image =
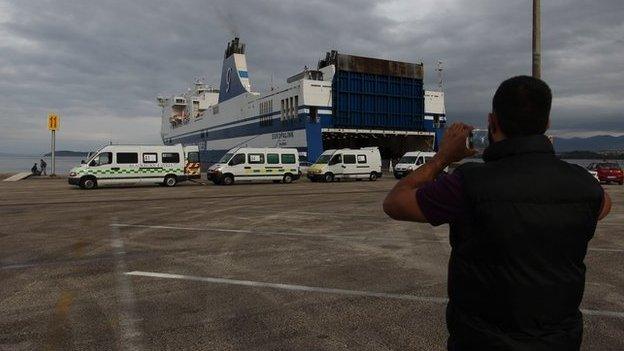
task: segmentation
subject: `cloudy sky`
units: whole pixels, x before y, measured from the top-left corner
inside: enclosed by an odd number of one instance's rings
[[[305,66],[313,66],[330,48],[346,53],[425,63],[427,87],[436,88],[435,61],[443,60],[447,111],[450,121],[460,120],[483,127],[493,92],[501,80],[514,75],[531,73],[531,0],[408,0],[402,1],[344,0],[269,1],[253,0],[194,0],[172,1],[150,0],[0,0],[0,152],[39,153],[49,149],[49,136],[45,124],[46,113],[53,111],[61,115],[62,123],[58,138],[58,149],[90,149],[111,139],[116,142],[159,143],[160,113],[154,97],[184,89],[197,77],[207,77],[207,81],[217,85],[223,51],[228,40],[236,32],[247,45],[247,60],[254,90],[266,90],[271,74],[277,83]],[[563,136],[580,136],[600,134],[624,134],[624,1],[547,0],[542,2],[543,58],[543,77],[552,87],[554,93],[552,133]]]

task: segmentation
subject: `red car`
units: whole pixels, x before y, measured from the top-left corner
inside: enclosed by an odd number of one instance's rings
[[[619,183],[621,186],[624,182],[624,173],[619,164],[615,163],[598,163],[596,167],[597,174],[599,181],[608,183],[613,182]]]

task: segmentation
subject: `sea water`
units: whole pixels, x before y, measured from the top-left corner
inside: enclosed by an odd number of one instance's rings
[[[31,169],[34,163],[37,163],[38,170],[40,169],[39,162],[43,158],[47,164],[46,170],[49,175],[52,171],[52,164],[51,157],[31,156],[0,155],[0,173],[7,173],[30,172]],[[79,166],[84,157],[71,157],[56,157],[56,167],[55,171],[57,175],[68,175],[71,168]]]

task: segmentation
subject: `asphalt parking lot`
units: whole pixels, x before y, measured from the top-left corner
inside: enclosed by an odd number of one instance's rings
[[[234,185],[229,187],[188,184],[172,188],[155,187],[111,188],[82,191],[61,180],[28,180],[16,183],[0,183],[0,350],[67,349],[327,350],[444,350],[447,334],[444,321],[447,259],[449,255],[448,228],[392,221],[383,214],[380,202],[396,180],[385,178],[376,182],[311,183]],[[624,186],[604,186],[614,199],[614,212],[599,225],[587,256],[588,273],[583,309],[585,316],[584,350],[624,350]]]

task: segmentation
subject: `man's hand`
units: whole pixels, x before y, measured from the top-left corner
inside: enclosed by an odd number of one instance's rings
[[[468,149],[466,146],[466,141],[474,127],[461,123],[454,123],[447,127],[440,145],[438,153],[436,155],[442,162],[448,164],[459,161],[467,157],[475,155],[477,151],[473,149]]]
[[[421,222],[428,222],[421,210],[416,197],[416,193],[417,189],[433,179],[446,167],[451,163],[459,161],[466,157],[474,155],[476,150],[466,148],[466,141],[473,127],[460,123],[454,123],[447,128],[438,153],[432,159],[422,166],[397,183],[387,196],[383,204],[384,212],[392,218],[398,220]]]

